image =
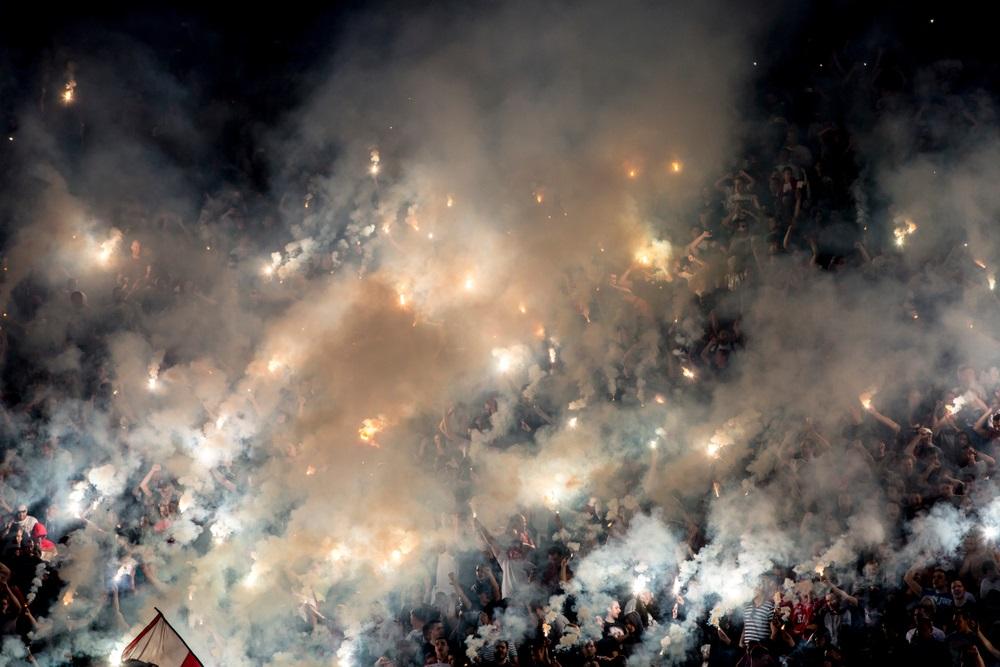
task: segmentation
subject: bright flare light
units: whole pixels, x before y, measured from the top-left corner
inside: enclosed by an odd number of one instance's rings
[[[370,161],[369,172],[373,177],[378,175],[380,171],[380,155],[378,149],[372,149],[370,153]]]
[[[377,434],[382,431],[385,425],[385,421],[382,417],[364,419],[361,426],[358,431],[359,437],[362,442],[376,448],[380,446],[376,440]]]
[[[471,276],[467,276],[463,283],[463,288],[467,291],[472,291],[475,287],[475,279]]]
[[[670,163],[670,171],[675,174],[681,173],[683,169],[683,165],[681,161],[675,160]]]
[[[870,410],[872,406],[872,400],[874,393],[873,391],[868,391],[859,395],[859,400],[865,410]]]
[[[1000,534],[1000,526],[993,525],[983,526],[983,532],[984,538],[991,541],[996,539]]]
[[[906,238],[914,233],[917,229],[917,225],[910,219],[903,219],[901,220],[897,220],[897,224],[893,231],[896,245],[900,247],[905,246]]]
[[[957,396],[954,400],[947,408],[950,415],[954,415],[961,411],[964,406],[967,402],[967,399],[963,396]]]

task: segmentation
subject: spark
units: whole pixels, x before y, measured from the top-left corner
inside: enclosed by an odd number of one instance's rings
[[[280,359],[276,357],[272,357],[267,364],[267,369],[269,373],[274,374],[278,372],[284,365]]]
[[[994,291],[996,286],[996,278],[994,273],[990,273],[987,278],[988,287],[990,291]]]
[[[380,171],[380,155],[378,149],[372,149],[370,153],[370,161],[369,172],[373,177],[378,175]]]
[[[125,642],[118,642],[112,650],[109,656],[109,663],[111,667],[120,667],[122,664],[122,655],[126,647]]]
[[[874,391],[867,391],[859,395],[859,400],[863,407],[866,411],[871,409],[872,405],[872,399],[874,395]]]
[[[682,162],[678,161],[679,160],[675,160],[670,163],[670,168],[671,172],[677,174],[682,172],[683,166]]]
[[[827,566],[821,563],[820,563],[815,566],[814,570],[818,575],[822,577],[824,574],[826,567]]]
[[[573,417],[568,420],[567,424],[570,429],[574,429],[577,427],[578,423],[578,419],[577,417]]]
[[[308,465],[306,469],[305,474],[307,476],[311,476],[315,475],[316,471],[315,467],[311,465]]]
[[[658,404],[662,405],[666,403],[665,397],[661,394],[656,394],[654,397],[654,401]]]
[[[405,294],[401,293],[398,296],[398,302],[400,306],[401,307],[405,307],[407,304],[407,298]]]
[[[713,491],[714,495],[716,498],[720,498],[720,485],[718,481],[713,481],[712,486]]]
[[[377,448],[380,446],[376,440],[377,434],[382,431],[385,426],[385,420],[381,417],[363,419],[362,425],[358,431],[359,437],[361,441],[373,447]]]
[[[70,588],[65,593],[62,598],[62,602],[63,606],[68,606],[72,604],[74,600],[75,594],[75,589]]]
[[[64,104],[69,105],[75,101],[75,95],[76,81],[73,79],[67,82],[61,95],[61,98]]]
[[[497,367],[500,373],[506,373],[511,369],[513,362],[509,354],[504,353],[500,355],[497,363]]]
[[[633,167],[634,168],[629,168],[627,171],[627,175],[629,179],[635,179],[638,175],[638,171],[637,169]]]
[[[960,412],[964,406],[967,402],[967,399],[963,396],[957,396],[954,400],[947,408],[950,415],[954,415]]]
[[[682,373],[685,378],[692,380],[696,378],[696,375],[694,371],[687,367],[682,367]]]
[[[118,247],[123,237],[122,232],[115,228],[113,228],[110,233],[108,238],[99,244],[96,256],[97,262],[102,266],[107,266],[112,258],[114,252]]]
[[[275,270],[274,266],[269,264],[264,266],[262,270],[263,275],[269,277],[273,276]]]
[[[147,388],[149,391],[153,391],[157,388],[158,382],[158,377],[149,377],[147,380]]]
[[[448,208],[452,208],[454,204],[454,200],[452,196],[448,195],[446,199],[446,207]]]
[[[974,261],[975,265],[981,269],[985,270],[987,269],[987,265],[986,264],[983,260],[979,259],[975,259]]]
[[[914,233],[917,229],[917,225],[911,220],[907,218],[901,220],[897,219],[897,224],[893,231],[896,246],[901,247],[905,245],[906,238]]]
[[[521,314],[526,314],[527,309],[526,308],[525,304],[521,303],[520,305],[519,303],[518,309]]]
[[[983,534],[986,539],[991,541],[996,539],[1000,534],[1000,526],[992,525],[983,527]]]
[[[541,191],[537,191],[534,193],[534,197],[537,204],[542,204],[544,200],[544,196],[542,192]]]
[[[648,445],[650,449],[654,449],[655,450],[658,446],[658,440],[655,438],[648,440]]]
[[[475,287],[475,281],[473,277],[469,274],[464,281],[463,286],[466,291],[472,291]]]
[[[557,351],[555,347],[548,347],[548,354],[549,360],[551,365],[555,365],[557,362]]]

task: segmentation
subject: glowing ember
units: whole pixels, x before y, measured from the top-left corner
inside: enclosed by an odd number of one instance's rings
[[[914,233],[917,229],[917,225],[910,219],[896,219],[896,225],[893,231],[894,241],[897,246],[901,247],[906,243],[906,238]]]
[[[376,448],[380,446],[376,440],[377,434],[381,432],[385,426],[385,420],[381,417],[364,419],[361,426],[358,431],[359,437],[362,442]]]

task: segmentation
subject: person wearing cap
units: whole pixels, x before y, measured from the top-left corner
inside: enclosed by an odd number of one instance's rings
[[[30,535],[33,528],[39,522],[36,518],[28,514],[28,507],[24,504],[20,504],[14,517],[7,525],[6,535],[10,535],[21,531],[23,535]]]
[[[36,522],[31,531],[31,539],[38,545],[40,557],[47,562],[51,561],[57,554],[57,549],[55,544],[47,536],[47,531],[44,525],[40,522]]]

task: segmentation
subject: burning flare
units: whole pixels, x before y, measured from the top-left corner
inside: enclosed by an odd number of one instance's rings
[[[381,447],[376,439],[377,434],[383,430],[386,424],[385,419],[381,416],[374,418],[368,418],[363,420],[362,425],[358,431],[359,437],[362,442],[376,448]]]
[[[897,219],[896,226],[893,231],[896,246],[902,247],[906,243],[906,238],[914,233],[917,229],[917,225],[910,219]]]

